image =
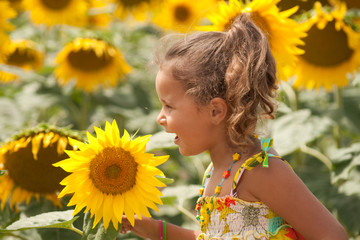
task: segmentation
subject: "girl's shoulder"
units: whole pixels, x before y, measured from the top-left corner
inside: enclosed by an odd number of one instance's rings
[[[276,151],[272,147],[274,141],[270,138],[259,138],[260,145],[260,149],[256,153],[252,155],[238,168],[233,180],[232,187],[233,191],[239,191],[238,185],[239,185],[241,181],[242,186],[242,190],[246,189],[253,194],[250,195],[256,196],[256,193],[264,187],[266,182],[276,182],[286,174],[293,174],[293,170],[287,161],[278,155]]]

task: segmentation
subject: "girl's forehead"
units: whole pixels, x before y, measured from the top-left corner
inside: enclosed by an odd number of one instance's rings
[[[180,81],[177,80],[172,76],[171,71],[164,69],[160,70],[159,69],[156,79],[156,89],[159,95],[167,95],[176,93],[177,94],[184,94],[185,92],[180,82]]]

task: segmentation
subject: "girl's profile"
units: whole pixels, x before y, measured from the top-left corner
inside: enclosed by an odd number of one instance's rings
[[[151,239],[207,239],[239,239],[243,240],[266,239],[346,240],[347,236],[342,226],[310,191],[295,173],[287,161],[280,156],[272,146],[272,138],[258,136],[257,125],[262,119],[271,119],[275,118],[277,82],[276,63],[269,47],[267,39],[258,27],[253,23],[248,15],[244,13],[236,18],[228,32],[201,32],[190,34],[172,44],[164,53],[157,56],[159,70],[156,79],[156,89],[162,108],[156,120],[167,132],[176,134],[174,141],[178,146],[180,153],[185,156],[196,155],[208,151],[211,163],[204,174],[204,178],[195,209],[199,223],[199,230],[195,231],[150,218],[137,219],[133,228],[124,217],[121,232],[131,231],[141,237]]]

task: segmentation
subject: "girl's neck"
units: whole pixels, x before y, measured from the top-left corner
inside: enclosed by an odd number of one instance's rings
[[[234,153],[238,152],[241,156],[240,160],[242,161],[247,158],[252,156],[260,151],[260,145],[259,141],[255,140],[252,145],[250,143],[246,149],[235,148],[230,146],[226,144],[218,146],[214,149],[211,150],[210,153],[211,160],[215,169],[219,169],[228,168],[229,166],[233,161],[232,157]]]
[[[233,162],[232,155],[237,152],[240,153],[239,150],[236,150],[227,145],[223,144],[225,145],[217,146],[217,148],[216,149],[212,149],[210,152],[210,154],[211,160],[215,169],[224,169],[229,167],[229,165]]]

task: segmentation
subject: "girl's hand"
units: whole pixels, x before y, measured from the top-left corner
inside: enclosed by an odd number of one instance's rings
[[[155,239],[159,239],[160,234],[159,231],[159,224],[158,220],[142,216],[141,220],[135,216],[135,223],[133,227],[125,216],[123,216],[122,222],[122,226],[120,230],[120,234],[125,234],[129,231],[133,232],[133,233],[142,238]]]

